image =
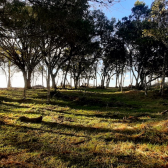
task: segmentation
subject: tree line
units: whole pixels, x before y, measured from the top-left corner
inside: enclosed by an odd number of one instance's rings
[[[124,74],[129,71],[130,73],[130,87],[132,87],[133,77],[136,82],[135,88],[140,89],[144,89],[146,94],[148,88],[154,80],[161,78],[160,89],[160,94],[164,93],[165,78],[168,76],[168,71],[167,67],[168,59],[167,55],[168,45],[167,37],[168,31],[168,3],[164,0],[155,0],[149,8],[143,1],[136,1],[131,11],[131,14],[117,21],[113,18],[109,20],[101,10],[91,10],[90,5],[90,1],[86,0],[34,0],[21,1],[17,0],[10,1],[6,0],[1,0],[0,5],[0,64],[7,64],[9,73],[8,86],[10,86],[10,69],[12,65],[22,72],[24,80],[24,98],[26,98],[26,89],[31,88],[31,79],[35,69],[41,72],[42,76],[45,70],[47,71],[48,102],[50,99],[50,79],[52,82],[52,87],[56,89],[56,84],[55,79],[61,69],[64,73],[63,87],[65,87],[66,80],[68,73],[74,81],[75,90],[80,84],[80,79],[85,79],[89,82],[90,79],[97,79],[98,73],[101,79],[101,88],[108,87],[113,76],[116,76],[116,86],[122,89],[124,80]],[[114,1],[106,1],[92,0],[93,3],[99,3],[99,5],[105,5],[113,4]]]

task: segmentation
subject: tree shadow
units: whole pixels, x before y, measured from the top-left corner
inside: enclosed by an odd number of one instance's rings
[[[109,132],[113,131],[111,129],[101,128],[88,127],[80,125],[73,125],[58,123],[52,122],[48,122],[42,121],[42,124],[47,125],[47,127],[52,128],[56,127],[58,129],[68,129],[76,132],[77,131],[84,131],[90,134],[91,133],[98,133],[105,132]]]
[[[122,163],[124,165],[128,167],[134,165],[141,165],[141,167],[147,167],[149,166],[149,162],[144,162],[146,155],[141,154],[141,158],[138,156],[134,155],[135,150],[132,150],[132,154],[129,154],[125,155],[121,153],[116,151],[114,152],[112,151],[110,152],[106,150],[102,150],[92,149],[89,150],[81,145],[74,145],[67,141],[66,143],[66,137],[64,140],[58,139],[56,140],[52,143],[47,143],[44,139],[44,143],[36,134],[34,131],[33,135],[30,135],[31,138],[26,138],[21,141],[16,133],[14,136],[7,137],[7,140],[11,143],[9,144],[13,146],[20,150],[25,150],[28,152],[34,152],[39,153],[38,158],[36,158],[32,157],[25,161],[28,163],[36,161],[36,164],[41,165],[40,161],[38,161],[39,159],[44,160],[45,158],[54,157],[60,158],[63,162],[69,162],[68,167],[76,166],[79,167],[90,167],[88,168],[97,167],[110,167],[110,162],[111,158],[117,158],[117,161],[113,162],[111,166],[116,167],[120,164]],[[55,132],[51,130],[47,130],[36,128],[30,128],[26,126],[22,126],[8,125],[9,126],[18,128],[17,133],[22,132],[23,132],[23,128],[24,129],[26,133],[29,129],[37,131],[35,130],[41,131],[40,133],[46,132],[50,133],[54,133]],[[143,143],[141,142],[136,140],[130,139],[123,139],[119,136],[114,142],[120,141],[118,142],[125,142],[131,140],[131,142],[138,143]],[[59,133],[59,135],[82,137],[82,136],[77,136],[73,134]],[[150,165],[152,167],[159,167],[156,164],[151,162]],[[110,157],[109,161],[104,162],[103,158],[107,158]],[[51,123],[45,122],[43,124],[51,126]],[[90,138],[89,141],[92,138],[83,136],[85,138]],[[86,128],[86,130],[90,130],[90,128]],[[62,126],[67,128],[67,126],[63,125]],[[80,125],[78,129],[81,129]],[[143,156],[144,160],[141,160]],[[100,128],[100,132],[102,131]],[[150,158],[147,159],[150,160]],[[97,160],[98,162],[95,161]]]
[[[3,105],[3,101],[8,102],[17,102],[22,99],[14,99],[0,96],[0,100]]]
[[[31,108],[27,106],[22,106],[14,104],[7,103],[5,102],[0,103],[3,105],[9,106],[15,108]],[[12,100],[11,102],[13,102]],[[9,100],[9,102],[10,102],[10,101]],[[17,102],[17,101],[16,100],[16,102]]]

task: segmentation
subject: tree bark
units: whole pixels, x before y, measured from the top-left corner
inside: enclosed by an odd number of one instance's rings
[[[89,85],[90,77],[88,75],[87,82],[87,87],[89,87]]]
[[[131,75],[132,68],[131,66],[130,73],[130,88],[132,91],[132,75],[131,77],[132,73]]]
[[[94,81],[96,84],[94,84],[97,88],[97,64],[96,62],[95,71],[95,76]]]
[[[27,89],[30,89],[31,87],[31,77],[32,71],[30,69],[28,72],[27,85]]]
[[[118,74],[116,72],[116,82],[115,86],[117,89],[118,85],[117,83],[119,82],[117,82],[118,80]]]
[[[78,82],[78,87],[80,87],[80,83],[81,81],[79,77]]]
[[[166,52],[164,52],[163,64],[162,73],[162,78],[160,86],[160,93],[163,97],[164,93],[165,81],[165,76],[166,62]]]
[[[69,59],[68,65],[66,69],[65,75],[64,79],[63,88],[65,88],[65,84],[67,76],[68,70],[69,72],[70,65],[70,61]]]
[[[70,85],[72,89],[72,74],[70,74]]]
[[[104,79],[105,81],[104,76],[101,80],[101,88],[104,88]]]
[[[110,83],[111,76],[108,74],[106,81],[106,88],[108,88]]]
[[[51,73],[50,72],[52,83],[52,88],[56,89],[56,88],[55,75],[54,75]]]
[[[11,68],[11,63],[12,62],[8,61],[8,83],[7,88],[11,88],[11,71],[10,66]]]
[[[42,86],[44,86],[43,77],[43,73],[44,69],[43,71],[43,65],[42,67]]]
[[[138,70],[137,74],[138,72],[137,78],[133,70],[132,68],[132,72],[136,82],[135,86],[137,90],[139,87],[139,83],[138,82],[140,73],[139,72]]]
[[[78,77],[74,77],[74,84],[76,90],[78,86]]]
[[[26,99],[26,95],[27,83],[27,72],[26,71],[22,71],[24,80],[24,86],[23,99]]]
[[[35,73],[33,70],[32,75],[33,73],[32,77],[33,75],[33,81],[32,79],[31,85],[34,86],[36,85],[35,78],[34,72]]]
[[[123,94],[123,69],[121,75],[121,80],[120,85],[121,91]]]
[[[50,54],[48,57],[49,61],[48,62],[48,72],[47,85],[47,103],[50,103],[50,73],[51,75],[50,71],[51,65],[50,58]]]
[[[144,85],[145,89],[145,96],[147,96],[147,86],[146,75],[144,77],[144,83],[145,87]]]

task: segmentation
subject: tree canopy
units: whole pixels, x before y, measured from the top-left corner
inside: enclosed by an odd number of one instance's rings
[[[100,5],[114,4],[116,1],[82,0],[57,0],[43,1],[39,0],[19,1],[20,0],[8,1],[1,1],[0,30],[0,52],[2,58],[6,58],[15,65],[22,71],[25,83],[25,88],[31,88],[31,82],[32,74],[37,66],[43,64],[48,72],[48,86],[51,75],[52,85],[56,89],[56,78],[60,70],[65,74],[64,86],[68,72],[73,79],[76,86],[80,85],[80,80],[93,78],[96,79],[97,73],[99,73],[102,80],[101,87],[109,86],[110,80],[114,74],[116,77],[116,86],[122,87],[124,79],[124,73],[129,71],[135,79],[137,88],[144,89],[152,81],[158,78],[162,77],[162,88],[168,73],[167,68],[167,52],[168,46],[167,37],[168,12],[166,0],[155,0],[152,4],[150,9],[143,1],[136,1],[129,16],[125,16],[120,20],[116,22],[115,18],[109,20],[101,10],[91,10],[89,7],[90,3],[97,3]],[[102,65],[99,71],[96,67],[100,64]],[[132,85],[132,78],[129,83]]]

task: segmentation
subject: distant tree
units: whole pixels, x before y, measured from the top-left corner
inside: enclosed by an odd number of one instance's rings
[[[11,88],[12,87],[11,80],[15,73],[20,71],[19,70],[12,62],[10,62],[6,57],[2,56],[0,58],[0,68],[5,76],[6,78],[7,88]]]
[[[91,41],[90,43],[86,42],[86,44],[83,43],[79,48],[75,48],[78,50],[78,54],[72,57],[71,62],[70,69],[71,67],[71,73],[73,74],[75,89],[77,89],[78,84],[80,76],[85,72],[86,74],[88,70],[93,64],[97,59],[99,51],[99,44],[96,42],[92,43]]]
[[[123,76],[124,68],[126,67],[127,53],[126,49],[124,45],[124,42],[122,40],[112,37],[114,38],[111,38],[106,47],[103,61],[104,65],[103,74],[102,72],[103,77],[102,78],[102,82],[104,81],[106,76],[107,76],[107,81],[109,81],[111,77],[115,74],[116,74],[118,77],[120,73],[121,75],[121,81],[123,80]],[[122,88],[122,81],[121,83],[121,90]],[[114,72],[115,70],[115,73]],[[117,79],[116,80],[117,82]]]
[[[114,27],[115,19],[113,18],[110,20],[108,20],[104,13],[99,10],[94,10],[96,11],[93,11],[92,15],[95,27],[95,31],[94,29],[95,34],[95,38],[100,41],[101,53],[99,57],[99,59],[103,59],[104,61],[103,61],[104,63],[102,67],[101,75],[100,75],[102,83],[101,87],[104,88],[104,85],[107,77],[107,87],[109,83],[111,78],[111,75],[109,75],[111,71],[110,71],[108,62],[105,61],[104,55],[106,49],[109,44],[109,42],[113,36],[114,32]]]

